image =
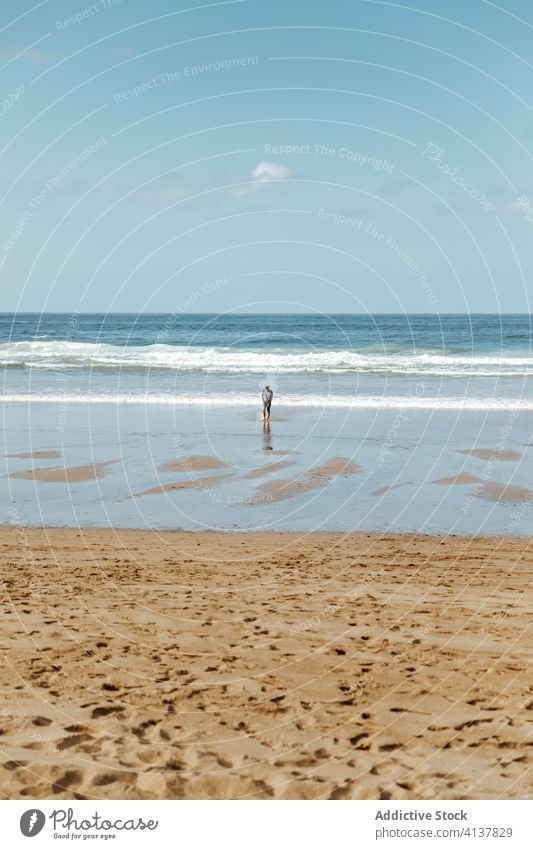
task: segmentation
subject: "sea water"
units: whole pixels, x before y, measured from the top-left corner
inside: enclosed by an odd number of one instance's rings
[[[3,477],[4,502],[21,524],[106,525],[171,528],[386,530],[449,533],[529,533],[532,528],[530,499],[533,404],[533,354],[531,348],[531,317],[527,315],[209,315],[174,314],[148,315],[0,314],[0,354],[4,476],[28,469],[113,461],[101,479],[68,484]],[[359,473],[329,481],[327,486],[279,501],[261,497],[262,479],[247,476],[259,466],[285,458],[285,465],[268,473],[268,480],[300,478],[335,456],[358,462]],[[211,488],[190,488],[136,498],[139,492],[186,478],[186,473],[161,473],[159,465],[191,455],[214,456],[228,465],[228,480]],[[472,487],[433,482],[462,474],[511,486],[504,501],[487,501]],[[275,391],[270,431],[264,432],[259,416],[261,390],[266,383]],[[41,450],[59,450],[61,460],[24,459],[11,456]],[[485,449],[513,459],[484,459],[461,452]]]

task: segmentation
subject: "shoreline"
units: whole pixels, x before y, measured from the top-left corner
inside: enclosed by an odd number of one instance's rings
[[[247,537],[270,536],[293,536],[298,539],[316,536],[338,537],[344,539],[348,537],[374,538],[378,540],[417,538],[424,540],[433,539],[441,541],[448,539],[454,540],[491,541],[500,540],[501,542],[524,541],[533,539],[529,533],[504,535],[497,533],[493,534],[449,533],[430,533],[402,531],[402,532],[351,530],[314,530],[302,531],[286,529],[274,530],[263,530],[240,528],[209,528],[189,529],[165,527],[161,528],[137,528],[126,526],[74,525],[70,526],[49,524],[43,525],[31,525],[15,522],[10,523],[0,523],[0,532],[17,529],[21,531],[42,532],[48,531],[83,534],[89,532],[116,534],[120,533],[131,534],[180,535],[197,537],[205,534],[211,536],[215,535],[228,536],[242,535]]]
[[[108,529],[24,528],[12,525],[0,528],[0,565],[4,581],[0,641],[5,662],[0,671],[0,793],[4,798],[93,799],[446,799],[531,798],[530,694],[524,684],[532,649],[529,595],[533,563],[533,547],[516,538],[444,537],[403,534],[161,532]]]

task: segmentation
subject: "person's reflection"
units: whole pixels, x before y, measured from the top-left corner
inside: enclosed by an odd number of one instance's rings
[[[272,441],[271,432],[271,426],[269,420],[263,420],[263,451],[272,451],[273,449],[271,442]]]

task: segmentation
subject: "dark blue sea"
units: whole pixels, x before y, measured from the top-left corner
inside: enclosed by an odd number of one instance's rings
[[[265,382],[273,387],[279,404],[289,406],[377,408],[401,406],[442,409],[533,409],[530,387],[533,370],[531,315],[241,315],[191,315],[178,313],[150,315],[0,314],[0,364],[3,368],[3,403],[30,399],[48,403],[61,397],[63,403],[142,403],[183,405],[252,407]]]

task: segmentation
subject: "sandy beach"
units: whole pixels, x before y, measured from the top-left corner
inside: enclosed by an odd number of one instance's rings
[[[471,538],[362,534],[241,534],[11,528],[0,530],[0,555],[3,580],[1,642],[0,790],[3,798],[82,798],[425,799],[532,798],[531,775],[533,687],[530,675],[533,547],[524,539]]]
[[[533,798],[533,123],[530,105],[533,2],[422,2],[256,3],[240,0],[150,4],[113,0],[77,3],[40,1],[3,4],[2,201],[0,340],[0,799],[5,847],[69,840],[153,840],[163,849],[192,834],[200,849],[345,849],[436,849],[447,844],[523,849],[533,828],[522,803]],[[319,817],[314,801],[352,801],[335,817]],[[233,803],[271,800],[265,823]]]

